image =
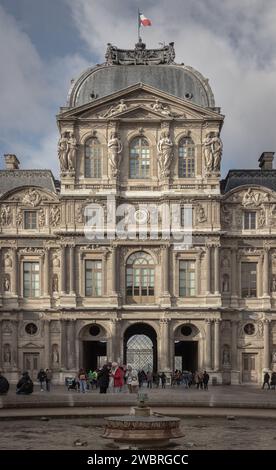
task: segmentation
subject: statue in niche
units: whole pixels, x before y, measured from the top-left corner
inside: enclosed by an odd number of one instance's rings
[[[272,281],[272,291],[275,292],[276,292],[276,277],[274,274]]]
[[[59,363],[59,349],[57,344],[54,344],[52,347],[52,361],[54,365],[58,365]]]
[[[4,280],[4,290],[5,292],[9,292],[10,290],[10,276],[6,274]]]
[[[272,363],[276,363],[276,351],[273,351],[272,356]]]
[[[55,254],[53,258],[53,259],[52,263],[53,267],[59,268],[60,266],[60,262],[59,258],[57,254]]]
[[[158,152],[160,156],[159,160],[159,164],[160,172],[162,177],[168,177],[170,174],[170,166],[172,161],[173,153],[173,145],[172,141],[170,137],[170,132],[167,130],[162,132],[157,146]]]
[[[110,138],[108,142],[108,151],[110,166],[111,166],[112,176],[116,177],[119,171],[120,161],[120,155],[122,151],[123,148],[119,134],[116,132],[112,132]]]
[[[264,208],[261,208],[258,215],[258,226],[260,227],[264,227],[266,222],[266,216]]]
[[[197,215],[196,219],[197,223],[202,223],[206,221],[207,221],[207,217],[205,213],[205,211],[202,205],[198,205],[200,206],[197,206]]]
[[[57,274],[54,274],[52,280],[52,289],[53,293],[57,293],[59,289],[58,284],[58,278]]]
[[[5,205],[3,205],[1,209],[1,213],[0,218],[2,226],[3,225],[10,225],[11,221],[11,208],[9,206]]]
[[[4,354],[3,359],[4,357],[4,363],[11,364],[11,349],[9,344],[5,344],[4,347]]]
[[[67,152],[68,150],[68,141],[66,135],[68,134],[65,132],[61,134],[61,138],[59,139],[58,148],[58,156],[59,158],[61,171],[64,172],[68,170]]]
[[[73,132],[71,132],[69,136],[68,143],[68,152],[67,156],[68,166],[69,171],[73,171],[75,170],[75,166],[77,149],[77,142]]]
[[[223,276],[222,287],[222,291],[225,292],[229,292],[229,276],[228,274],[224,274]]]
[[[223,351],[223,355],[222,360],[223,365],[230,365],[230,353],[228,347],[226,350],[226,347]]]
[[[10,254],[6,254],[5,257],[4,262],[4,266],[7,268],[11,268],[12,266],[12,260],[10,256],[8,255]]]

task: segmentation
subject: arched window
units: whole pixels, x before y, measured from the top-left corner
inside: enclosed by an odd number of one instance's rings
[[[193,140],[189,137],[183,137],[179,143],[178,150],[178,176],[181,178],[187,178],[195,176],[195,148]]]
[[[154,302],[154,279],[155,269],[153,260],[151,256],[147,253],[141,251],[133,254],[127,259],[126,283],[127,301],[135,303],[149,303]]]
[[[141,179],[150,177],[150,148],[147,139],[143,137],[137,137],[132,140],[130,144],[130,178],[137,178]]]
[[[102,173],[102,148],[97,138],[93,137],[87,140],[85,144],[85,177],[90,178],[100,178]]]

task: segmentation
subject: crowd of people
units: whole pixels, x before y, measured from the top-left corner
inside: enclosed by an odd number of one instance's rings
[[[271,378],[268,372],[267,371],[264,375],[264,378],[262,388],[263,389],[264,389],[266,384],[267,386],[268,387],[266,388],[275,390],[276,384],[276,372],[272,372],[271,374]]]

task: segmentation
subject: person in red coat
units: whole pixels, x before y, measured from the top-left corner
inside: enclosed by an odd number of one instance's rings
[[[115,393],[120,392],[123,386],[123,372],[121,368],[119,367],[117,363],[112,363],[112,369],[111,374],[113,378],[113,383],[114,391]]]

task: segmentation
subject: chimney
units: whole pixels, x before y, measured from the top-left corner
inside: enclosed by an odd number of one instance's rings
[[[260,162],[259,165],[259,167],[263,170],[271,170],[273,169],[273,165],[274,153],[276,152],[263,152],[260,157],[258,161]]]
[[[17,155],[11,154],[5,154],[4,156],[6,165],[6,169],[9,170],[15,170],[19,169],[20,162],[16,156]]]

